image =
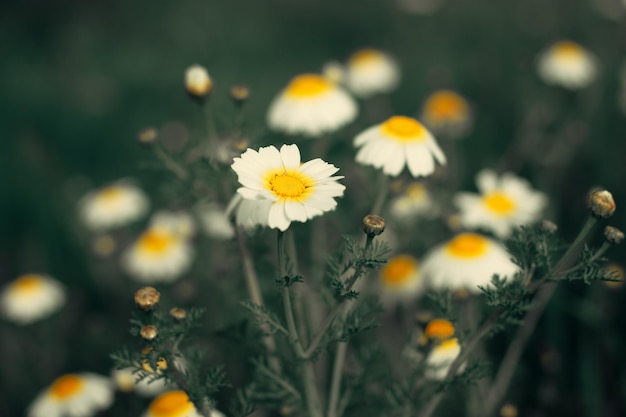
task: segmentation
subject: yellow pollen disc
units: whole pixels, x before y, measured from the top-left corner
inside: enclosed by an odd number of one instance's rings
[[[471,233],[463,233],[452,239],[446,246],[448,253],[457,258],[476,258],[481,256],[487,251],[488,245],[487,239],[479,235]]]
[[[483,197],[483,201],[487,208],[492,212],[498,215],[504,216],[509,214],[515,210],[516,206],[515,202],[504,194],[505,193],[495,191]]]
[[[165,393],[156,398],[149,406],[148,415],[151,417],[175,417],[187,415],[194,407],[193,403],[189,399],[187,394],[183,391],[178,390]]]
[[[406,187],[406,195],[413,198],[421,198],[425,197],[426,193],[426,189],[423,184],[419,183],[412,183]]]
[[[425,111],[427,118],[437,121],[448,120],[458,120],[466,117],[468,110],[468,106],[466,100],[456,93],[449,91],[441,91],[435,93],[428,98],[425,105]]]
[[[12,287],[14,290],[20,293],[30,293],[34,292],[38,290],[42,287],[44,283],[43,279],[39,276],[34,274],[27,274],[29,275],[24,275],[18,278],[13,282]]]
[[[421,123],[412,118],[404,116],[394,116],[385,121],[381,126],[382,133],[395,139],[401,142],[421,142],[427,140],[427,131]]]
[[[400,255],[391,259],[385,264],[381,270],[381,276],[383,283],[389,286],[394,286],[403,284],[409,278],[418,270],[418,263],[413,257],[406,255]]]
[[[447,320],[443,319],[435,319],[430,321],[425,329],[426,335],[429,339],[438,338],[436,339],[444,340],[449,338],[455,334],[455,328],[451,322]]]
[[[147,252],[151,254],[160,254],[166,251],[172,245],[174,238],[168,233],[164,231],[160,230],[148,230],[142,234],[138,242],[138,246],[142,251]]]
[[[573,42],[569,41],[564,41],[556,44],[553,48],[554,53],[558,58],[567,59],[575,59],[580,58],[583,54],[583,49],[577,44]]]
[[[79,375],[73,374],[68,374],[56,379],[50,388],[50,393],[52,397],[58,400],[62,400],[72,396],[80,392],[83,386],[84,382],[83,378]]]
[[[377,50],[371,49],[363,49],[358,51],[351,56],[349,60],[349,64],[358,66],[362,65],[366,65],[380,60],[384,58],[383,54]]]
[[[447,349],[456,348],[458,345],[458,339],[456,338],[453,338],[443,341],[439,344],[438,349]]]
[[[294,98],[308,98],[320,95],[332,89],[334,86],[332,82],[320,75],[312,74],[304,74],[296,77],[291,81],[286,90],[287,95]]]
[[[108,202],[112,202],[116,200],[122,195],[123,191],[120,187],[114,186],[110,186],[100,191],[99,196],[102,200]]]
[[[309,198],[313,191],[315,182],[312,178],[295,169],[285,170],[282,169],[278,170],[273,170],[267,173],[264,177],[264,187],[269,190],[281,200],[297,201],[300,202]]]

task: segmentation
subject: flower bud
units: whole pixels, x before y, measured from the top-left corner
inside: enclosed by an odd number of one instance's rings
[[[158,138],[158,132],[156,128],[148,127],[141,130],[138,135],[138,140],[141,145],[147,146],[151,146],[155,144]]]
[[[250,94],[250,90],[248,86],[241,84],[237,84],[232,86],[230,90],[230,94],[231,98],[236,105],[239,106],[243,105],[249,98]]]
[[[192,98],[202,100],[208,96],[212,90],[213,84],[211,79],[206,69],[202,66],[195,64],[188,68],[185,73],[185,88]]]
[[[541,224],[541,228],[542,230],[551,234],[555,234],[558,230],[558,226],[553,222],[549,220],[543,220]]]
[[[371,214],[364,217],[363,222],[363,228],[364,232],[369,236],[367,237],[373,237],[381,234],[385,229],[385,220],[380,216]]]
[[[612,195],[609,191],[605,190],[593,191],[589,196],[588,203],[588,208],[591,214],[595,217],[600,219],[603,218],[608,218],[612,216],[616,208],[616,204],[615,203]]]
[[[624,233],[620,230],[614,227],[610,226],[606,226],[604,232],[604,236],[607,241],[612,244],[616,245],[621,243],[624,239]]]
[[[155,288],[151,287],[143,287],[136,291],[134,296],[134,300],[137,306],[141,309],[145,311],[152,311],[157,307],[160,300],[160,294]]]
[[[186,310],[179,308],[175,307],[170,310],[170,316],[177,320],[181,321],[185,319],[187,314]]]
[[[159,371],[166,370],[168,366],[167,362],[163,357],[159,357],[159,358],[156,363],[157,371],[158,372]],[[150,373],[154,373],[154,371],[148,359],[145,359],[141,361],[141,366],[145,371]]]
[[[146,325],[142,327],[140,331],[140,335],[143,339],[147,341],[151,341],[155,339],[158,335],[158,330],[155,326],[151,325]]]

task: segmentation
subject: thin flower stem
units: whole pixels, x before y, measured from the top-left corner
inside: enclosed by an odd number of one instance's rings
[[[178,163],[167,153],[164,150],[160,145],[153,146],[153,148],[156,155],[166,167],[171,171],[182,181],[186,181],[189,177],[187,170]]]

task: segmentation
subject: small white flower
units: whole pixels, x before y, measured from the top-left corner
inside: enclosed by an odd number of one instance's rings
[[[204,231],[209,237],[219,240],[231,240],[235,235],[235,230],[231,222],[227,211],[214,204],[209,204],[198,207],[197,212]]]
[[[382,299],[384,304],[392,304],[398,301],[409,301],[414,299],[418,295],[421,288],[421,279],[419,265],[416,259],[409,255],[398,255],[389,259],[387,263],[380,269],[380,282],[382,293]]]
[[[332,176],[340,169],[318,158],[301,164],[300,151],[296,145],[283,145],[280,150],[273,146],[262,147],[257,151],[249,149],[233,161],[232,168],[238,175],[238,180],[242,186],[237,191],[246,199],[260,201],[259,209],[267,209],[267,201],[272,202],[268,212],[267,223],[270,227],[285,231],[293,221],[304,222],[314,217],[335,209],[337,204],[334,198],[342,196],[346,187],[337,182],[344,176]]]
[[[132,246],[127,250],[122,259],[122,264],[126,271],[136,280],[143,283],[172,282],[181,277],[190,267],[193,259],[193,250],[188,240],[166,229],[153,227],[146,230]]]
[[[400,221],[410,221],[417,217],[429,215],[433,212],[434,206],[427,189],[421,182],[411,182],[406,188],[404,192],[390,201],[389,205],[389,209],[391,217]]]
[[[464,289],[476,293],[480,292],[479,286],[485,286],[489,285],[494,274],[498,274],[502,277],[507,276],[511,277],[519,269],[511,260],[509,255],[504,247],[496,241],[474,233],[462,233],[445,243],[434,248],[425,255],[422,264],[422,273],[426,286],[436,289],[443,289],[458,290]]]
[[[471,127],[473,121],[470,106],[466,99],[454,91],[444,90],[439,90],[430,95],[426,100],[422,109],[420,118],[428,128],[438,135],[440,134],[451,138],[458,139],[465,135]]]
[[[481,195],[463,192],[457,194],[454,199],[454,203],[460,209],[460,222],[462,226],[469,228],[483,228],[492,232],[501,239],[509,236],[515,227],[539,221],[541,213],[546,207],[548,200],[544,193],[533,190],[527,181],[512,174],[506,173],[499,177],[493,170],[482,170],[477,175],[477,185]]]
[[[272,129],[290,134],[300,134],[315,137],[338,129],[354,120],[357,114],[357,105],[354,99],[340,87],[325,77],[315,74],[304,74],[294,78],[284,90],[274,99],[269,108],[267,119],[269,125]]]
[[[184,391],[177,390],[175,391],[170,391],[162,394],[153,400],[149,406],[147,411],[143,414],[143,417],[202,417],[202,414],[198,412],[194,405],[190,400],[188,396]],[[215,409],[211,410],[211,417],[225,417],[223,413]]]
[[[97,231],[101,231],[112,228],[124,226],[133,222],[145,215],[149,207],[149,202],[147,197],[143,191],[129,182],[123,181],[119,181],[98,190],[90,192],[83,198],[79,204],[80,210],[80,216],[87,227],[92,230]]]
[[[552,45],[540,54],[538,62],[538,70],[541,77],[546,83],[560,86],[571,89],[577,89],[585,87],[595,79],[597,72],[597,65],[596,58],[587,50],[577,43],[570,41],[561,41]]]
[[[60,283],[49,277],[37,274],[29,274],[21,276],[6,286],[0,294],[0,310],[3,316],[12,321],[21,325],[25,325],[46,317],[59,309],[64,305],[66,297],[64,288]]]
[[[162,393],[168,390],[167,382],[165,378],[154,379],[149,376],[138,381],[137,380],[139,376],[134,372],[135,368],[131,367],[113,370],[111,376],[114,384],[120,391],[127,392],[135,392],[142,396],[149,397],[153,397]]]
[[[113,388],[108,378],[99,375],[87,373],[67,374],[56,379],[52,385],[39,394],[30,406],[28,412],[28,417],[89,417],[110,406],[113,400]]]
[[[192,215],[184,211],[158,211],[150,218],[150,227],[166,229],[171,233],[184,238],[190,238],[194,236],[196,232],[196,223]]]
[[[397,87],[400,77],[399,67],[394,59],[384,52],[374,49],[362,49],[353,54],[348,60],[347,65],[347,83],[348,87],[356,96],[364,98],[381,93],[388,93],[392,91]]]
[[[413,177],[432,175],[435,169],[435,159],[441,164],[446,164],[446,158],[442,151],[431,134],[423,125],[413,118],[402,116],[393,116],[383,123],[370,127],[354,138],[354,145],[360,148],[356,156],[356,162],[382,169],[385,174],[392,176],[398,176],[406,165]]]
[[[436,345],[429,354],[426,359],[426,364],[427,368],[425,373],[425,377],[432,380],[444,380],[452,364],[461,352],[461,349],[457,338],[451,338]],[[458,368],[458,372],[462,372],[464,365]]]
[[[342,64],[336,61],[330,61],[325,64],[322,68],[322,75],[337,85],[341,85],[345,83],[347,78],[346,69]]]
[[[185,75],[185,88],[190,95],[200,98],[204,97],[211,92],[213,84],[211,79],[207,71],[202,65],[195,64],[186,69]]]

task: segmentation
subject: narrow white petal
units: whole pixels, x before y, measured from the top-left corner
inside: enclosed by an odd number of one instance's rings
[[[283,145],[280,150],[280,155],[282,162],[285,169],[292,169],[299,168],[301,160],[300,152],[296,144],[290,145]]]
[[[281,202],[277,202],[272,205],[269,211],[268,224],[270,228],[277,228],[282,231],[285,231],[289,226],[291,222],[287,217],[285,211],[285,205]]]

